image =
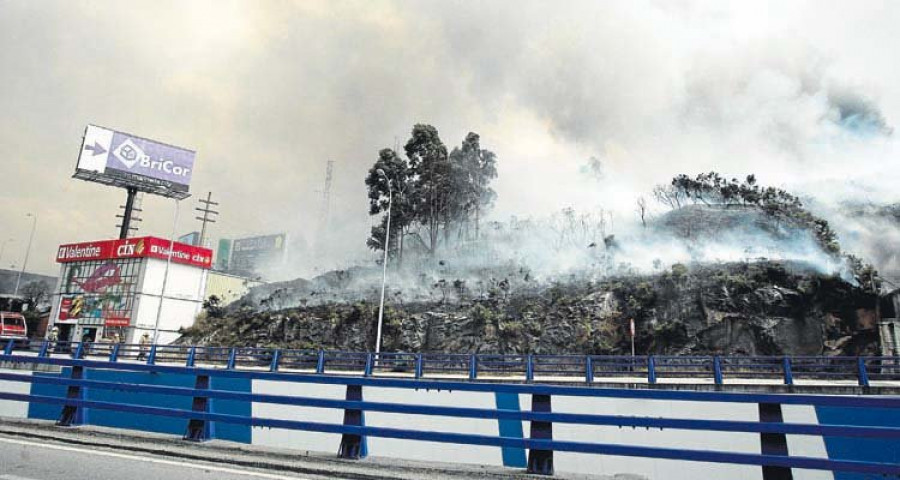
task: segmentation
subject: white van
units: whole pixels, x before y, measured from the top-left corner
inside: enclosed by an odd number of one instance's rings
[[[9,340],[14,340],[18,345],[27,346],[28,342],[27,331],[27,327],[24,316],[20,313],[6,312],[0,312],[0,348],[4,348],[8,344]]]

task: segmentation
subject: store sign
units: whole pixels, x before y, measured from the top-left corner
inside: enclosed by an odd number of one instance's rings
[[[58,248],[57,263],[64,263],[97,260],[106,260],[136,258],[155,258],[164,260],[168,258],[169,254],[170,241],[155,237],[142,237],[137,238],[109,240],[63,245]],[[174,242],[171,257],[171,262],[184,264],[206,269],[211,268],[212,260],[212,249]]]
[[[128,327],[130,324],[130,319],[126,317],[108,317],[104,319],[104,326],[109,327]]]

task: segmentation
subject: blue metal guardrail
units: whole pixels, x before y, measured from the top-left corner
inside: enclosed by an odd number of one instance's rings
[[[338,454],[345,458],[359,458],[364,436],[447,443],[528,449],[528,472],[552,475],[554,451],[762,466],[764,479],[789,477],[792,468],[900,476],[900,464],[788,455],[786,434],[866,438],[900,442],[900,427],[784,423],[781,405],[803,405],[866,409],[871,408],[900,409],[900,397],[737,393],[607,388],[576,386],[367,377],[280,372],[233,368],[238,362],[237,350],[216,351],[232,368],[168,365],[154,363],[152,351],[147,351],[147,363],[113,361],[84,359],[86,345],[77,347],[75,356],[16,355],[6,349],[0,356],[0,361],[71,367],[69,377],[0,372],[0,380],[66,386],[66,397],[0,392],[0,399],[60,406],[59,426],[80,424],[84,409],[98,409],[186,419],[186,440],[207,440],[211,422],[339,434],[343,436]],[[552,424],[563,424],[760,433],[762,454],[553,440]],[[759,405],[760,421],[729,421],[552,412],[551,398],[563,396],[652,400],[750,403]],[[482,392],[531,395],[532,411],[420,405],[362,401],[363,387]],[[530,421],[530,436],[524,438],[367,426],[360,420],[364,411],[467,418]],[[344,410],[344,424],[336,424],[213,413],[209,400],[219,399]],[[347,386],[347,400],[243,392],[210,389],[211,377]],[[86,389],[95,389],[188,397],[193,399],[191,410],[156,407],[86,399]],[[195,388],[89,380],[87,369],[195,376]],[[197,361],[198,350],[192,347],[187,357]],[[307,361],[322,365],[320,353]],[[162,355],[162,346],[156,348],[156,356]],[[278,352],[269,361],[278,362]],[[281,362],[290,357],[281,353]]]
[[[266,368],[272,371],[306,371],[320,373],[360,374],[366,377],[384,375],[406,375],[417,379],[463,377],[472,380],[489,377],[494,380],[575,382],[594,383],[596,378],[642,380],[652,385],[662,379],[689,379],[704,383],[723,384],[727,378],[773,380],[790,386],[796,380],[855,380],[859,386],[868,387],[871,381],[900,381],[900,357],[876,356],[665,356],[661,355],[641,356],[496,354],[380,353],[236,347],[91,343],[42,342],[38,347],[38,357],[46,357],[63,352],[75,359],[103,357],[114,363],[119,358],[154,363],[179,363],[189,367],[197,365],[220,366],[230,369],[253,368]],[[13,353],[14,342],[10,341],[5,347],[5,354]]]
[[[789,456],[785,434],[870,438],[900,442],[900,428],[888,427],[782,423],[782,404],[862,408],[900,408],[900,397],[863,396],[792,395],[594,388],[571,386],[430,380],[410,378],[382,378],[279,372],[236,368],[240,357],[236,348],[201,352],[191,347],[186,358],[196,360],[207,353],[225,361],[228,368],[156,364],[154,359],[169,353],[163,346],[136,351],[146,355],[147,363],[116,362],[115,346],[108,360],[101,361],[82,358],[90,346],[78,345],[73,356],[35,356],[15,355],[7,349],[0,357],[3,361],[72,367],[70,377],[38,376],[15,373],[0,373],[0,380],[66,386],[66,397],[0,392],[0,399],[57,405],[61,407],[58,425],[76,425],[84,409],[99,409],[186,419],[187,440],[205,440],[211,422],[342,434],[340,457],[359,458],[361,439],[366,436],[462,444],[520,448],[528,450],[528,472],[553,474],[553,452],[558,451],[752,465],[763,466],[764,478],[775,478],[791,468],[803,468],[900,476],[900,465],[876,462]],[[754,454],[553,440],[552,427],[553,423],[760,433],[763,454]],[[551,398],[555,396],[569,396],[684,401],[757,403],[760,408],[760,422],[640,417],[636,416],[552,413]],[[362,401],[362,387],[453,390],[532,395],[532,411],[434,406]],[[473,418],[531,421],[530,438],[521,438],[364,426],[360,420],[363,411]],[[345,410],[343,425],[214,413],[209,408],[211,399],[221,399]],[[212,377],[255,379],[299,383],[312,383],[347,386],[347,401],[297,396],[262,394],[209,389]],[[193,401],[191,411],[85,399],[84,393],[87,388],[191,397]],[[84,369],[95,369],[196,376],[195,388],[88,380]],[[292,356],[274,352],[268,361],[279,364]],[[303,360],[322,366],[322,352]],[[365,369],[373,369],[372,356],[367,354]],[[425,358],[414,355],[420,365]]]

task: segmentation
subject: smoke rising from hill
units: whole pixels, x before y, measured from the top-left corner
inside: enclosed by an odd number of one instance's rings
[[[764,182],[817,199],[826,213],[842,202],[863,197],[878,204],[897,201],[897,120],[900,116],[900,69],[891,46],[900,43],[900,4],[878,2],[567,1],[565,5],[519,0],[490,2],[133,2],[101,5],[85,2],[5,2],[0,8],[0,61],[15,68],[0,69],[0,104],[5,114],[0,120],[0,174],[16,180],[5,187],[0,222],[12,232],[28,231],[24,211],[41,211],[33,262],[39,271],[55,272],[52,255],[58,243],[111,237],[122,192],[69,179],[83,125],[96,122],[198,150],[193,192],[215,191],[223,212],[212,233],[217,238],[288,230],[294,240],[291,269],[279,273],[286,278],[374,261],[364,242],[371,225],[362,179],[380,149],[404,142],[413,123],[435,124],[447,145],[455,145],[471,130],[498,156],[497,203],[493,219],[547,217],[569,206],[582,213],[600,208],[612,212],[617,238],[635,226],[634,200],[675,175],[713,170],[740,177],[753,172]],[[144,205],[142,233],[169,236],[171,203],[149,197]],[[336,161],[329,229],[316,227],[326,160]],[[592,156],[603,162],[603,181],[585,177],[578,170]],[[846,231],[848,249],[872,258],[872,241],[852,241]],[[878,226],[862,224],[853,234],[862,239],[879,237]],[[190,214],[181,216],[179,233],[198,229]],[[6,255],[22,257],[24,240]],[[840,232],[840,217],[827,217]]]

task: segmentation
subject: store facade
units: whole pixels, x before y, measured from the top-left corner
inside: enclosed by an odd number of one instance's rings
[[[191,325],[202,307],[208,275],[212,262],[212,253],[210,249],[174,242],[170,258],[169,251],[170,241],[155,237],[142,237],[119,240],[108,240],[62,245],[58,248],[57,262],[61,264],[59,280],[53,295],[53,309],[50,322],[60,328],[59,340],[78,341],[111,341],[117,333],[120,340],[129,343],[137,343],[144,331],[153,336],[158,331],[158,343],[168,343],[178,338],[180,329]]]

